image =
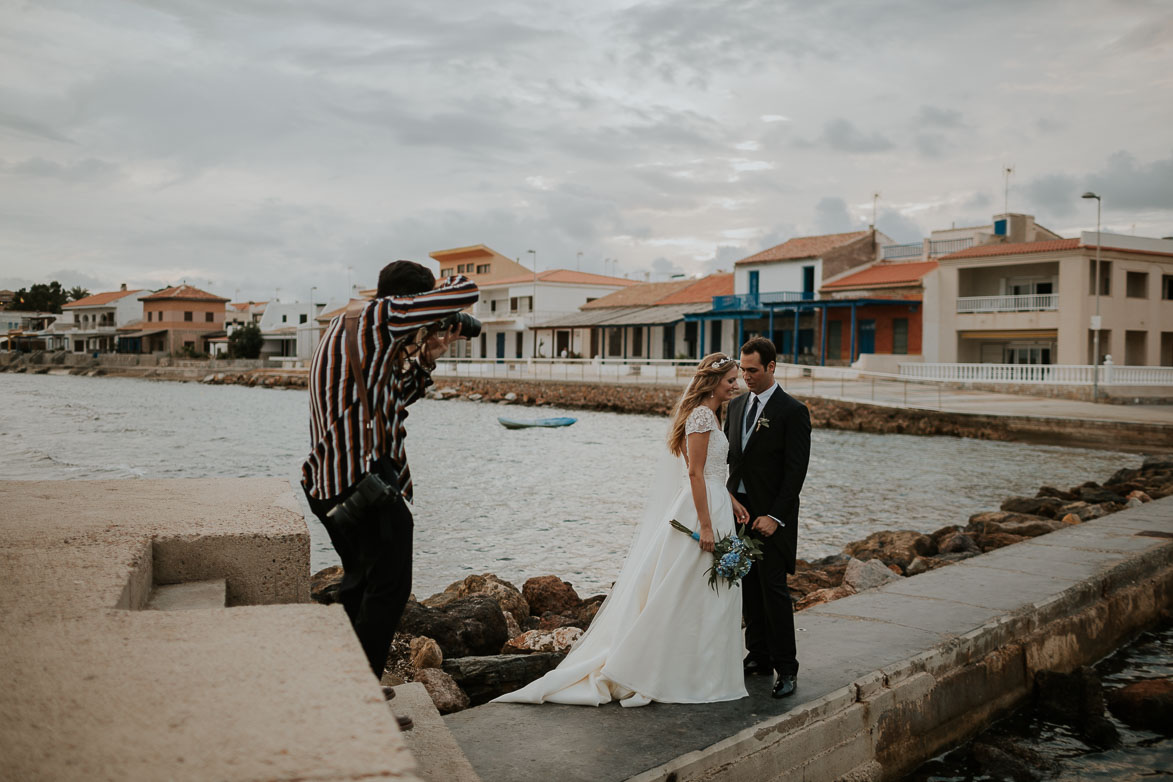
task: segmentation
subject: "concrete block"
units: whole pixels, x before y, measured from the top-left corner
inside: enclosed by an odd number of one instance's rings
[[[156,588],[146,606],[150,610],[170,611],[224,608],[226,604],[227,589],[225,579],[215,579],[211,580],[161,586]]]
[[[394,687],[396,696],[389,704],[394,714],[412,717],[414,724],[413,729],[403,734],[405,742],[417,762],[417,775],[425,782],[480,782],[480,778],[475,772],[448,729],[423,685],[415,682]]]

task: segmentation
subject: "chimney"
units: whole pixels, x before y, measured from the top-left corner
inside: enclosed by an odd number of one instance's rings
[[[126,283],[122,283],[120,289],[122,291],[126,291],[127,289],[127,285]]]

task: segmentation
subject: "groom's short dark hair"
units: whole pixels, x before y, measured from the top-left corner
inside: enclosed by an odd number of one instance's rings
[[[772,341],[764,337],[758,337],[750,338],[741,348],[741,354],[745,354],[756,353],[759,357],[762,366],[766,367],[772,362],[776,361],[777,353],[776,349]]]

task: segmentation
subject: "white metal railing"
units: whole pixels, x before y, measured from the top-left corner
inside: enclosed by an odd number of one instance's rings
[[[912,380],[951,382],[1043,384],[1092,386],[1095,367],[1088,365],[947,363],[909,363],[900,365],[900,377]],[[1173,367],[1119,366],[1106,364],[1099,367],[1099,381],[1100,385],[1173,386]]]
[[[1058,293],[1003,296],[985,296],[961,297],[957,299],[956,309],[958,313],[1001,312],[1045,311],[1058,310]]]
[[[935,240],[930,242],[930,255],[934,256],[945,255],[972,247],[974,243],[974,237],[962,237],[962,238],[942,240]]]
[[[439,359],[433,375],[437,378],[504,378],[593,382],[678,385],[692,375],[697,363],[695,359],[675,360],[628,358],[588,359],[512,358],[446,358]]]
[[[881,246],[881,255],[882,259],[899,259],[917,257],[923,256],[923,242],[905,244],[889,245]]]

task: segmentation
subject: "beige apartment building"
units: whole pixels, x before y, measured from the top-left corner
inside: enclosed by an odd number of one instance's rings
[[[940,257],[938,271],[926,279],[924,352],[927,361],[950,363],[1086,365],[1094,363],[1092,317],[1096,312],[1096,232],[1085,232],[1077,239],[1014,240],[1013,232],[1007,231],[1009,242],[978,245]],[[1099,280],[1100,362],[1110,355],[1112,364],[1132,366],[1173,366],[1173,240],[1102,233]]]

